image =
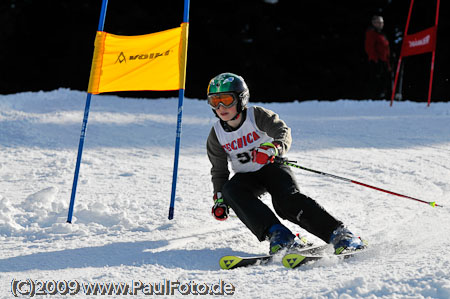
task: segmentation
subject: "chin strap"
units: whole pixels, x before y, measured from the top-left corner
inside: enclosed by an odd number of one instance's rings
[[[230,121],[235,120],[239,118],[241,114],[241,112],[237,113]]]

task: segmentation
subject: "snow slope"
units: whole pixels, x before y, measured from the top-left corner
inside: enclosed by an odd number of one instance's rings
[[[222,255],[264,253],[268,251],[268,242],[259,243],[236,217],[220,223],[210,216],[212,189],[204,142],[215,119],[204,100],[185,99],[178,182],[174,220],[167,220],[171,189],[176,123],[177,99],[126,99],[113,96],[93,96],[72,224],[66,223],[86,93],[61,89],[50,92],[31,92],[0,96],[0,297],[12,299],[11,285],[21,280],[45,281],[110,282],[161,284],[167,280],[185,285],[225,284],[234,286],[233,298],[450,298],[450,180],[450,103],[433,103],[427,108],[425,103],[396,102],[392,108],[386,101],[357,101],[273,103],[263,105],[277,112],[292,129],[294,142],[288,156],[302,165],[443,205],[439,208],[296,169],[298,181],[304,193],[314,198],[353,231],[369,241],[371,250],[345,262],[332,258],[290,271],[278,263],[229,271],[220,270],[218,260]],[[293,224],[286,223],[293,231],[305,234],[318,244],[322,242]],[[179,291],[159,298],[185,297]],[[91,297],[79,291],[78,297]],[[263,198],[270,206],[270,197]]]

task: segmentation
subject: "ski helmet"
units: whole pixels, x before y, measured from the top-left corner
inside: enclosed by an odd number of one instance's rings
[[[243,78],[242,77],[232,73],[223,73],[216,76],[210,80],[207,91],[207,95],[209,96],[213,94],[224,93],[230,93],[234,96],[237,101],[237,109],[238,113],[243,111],[247,106],[249,99],[249,90]]]

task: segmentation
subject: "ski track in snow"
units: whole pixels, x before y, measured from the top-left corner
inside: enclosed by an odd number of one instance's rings
[[[355,101],[274,103],[262,105],[279,114],[292,129],[294,141],[288,157],[304,166],[443,205],[445,208],[433,208],[424,204],[300,170],[295,170],[302,191],[315,199],[356,233],[369,241],[370,250],[344,262],[331,257],[295,270],[287,270],[279,263],[226,271],[219,268],[218,261],[221,256],[231,254],[260,254],[268,251],[268,242],[260,243],[234,216],[224,222],[215,221],[210,215],[212,190],[205,144],[208,133],[215,119],[204,100],[185,99],[174,220],[167,220],[171,188],[176,125],[177,99],[127,99],[114,96],[95,96],[92,101],[72,224],[66,223],[86,93],[64,89],[50,92],[31,92],[0,96],[0,293],[2,298],[11,298],[12,279],[60,280],[86,282],[127,282],[138,281],[160,283],[165,280],[213,284],[221,280],[234,285],[236,298],[450,298],[450,181],[450,103],[433,103],[427,108],[425,103],[396,102],[392,108],[387,101]],[[294,225],[284,222],[291,230],[304,234],[318,245],[323,242]],[[176,293],[167,298],[187,297]],[[264,195],[263,200],[270,205],[270,198]]]

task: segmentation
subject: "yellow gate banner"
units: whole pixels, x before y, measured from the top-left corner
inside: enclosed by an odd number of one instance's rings
[[[105,92],[150,90],[159,91],[185,89],[186,58],[187,53],[188,23],[182,23],[180,27],[151,34],[134,36],[122,36],[110,34],[99,30],[96,35],[94,52],[88,89],[88,93],[97,94]]]

